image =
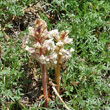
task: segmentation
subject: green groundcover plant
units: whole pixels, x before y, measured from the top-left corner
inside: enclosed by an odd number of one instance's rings
[[[74,41],[69,45],[65,45],[65,49],[69,49],[74,48],[74,51],[70,59],[67,63],[67,67],[65,69],[61,68],[60,74],[61,78],[60,84],[61,92],[61,97],[71,110],[110,110],[110,1],[108,0],[59,0],[61,1],[55,0],[42,0],[42,2],[39,0],[38,1],[41,5],[41,13],[39,13],[42,19],[46,21],[48,30],[52,30],[57,29],[61,35],[61,30],[65,30],[64,32],[68,32],[66,30],[69,30],[69,37]],[[20,82],[24,75],[26,71],[21,69],[23,65],[27,63],[31,57],[26,53],[24,49],[20,48],[22,43],[20,39],[24,37],[24,33],[29,34],[27,30],[23,32],[20,32],[19,36],[17,40],[14,37],[10,35],[10,39],[6,42],[4,35],[8,34],[3,30],[7,27],[9,28],[13,28],[13,25],[9,23],[10,19],[14,16],[23,16],[23,11],[22,9],[30,4],[36,2],[29,0],[11,1],[1,0],[0,3],[0,42],[1,48],[0,52],[1,56],[0,63],[0,107],[4,110],[6,109],[6,102],[16,102],[22,99],[22,92],[21,87],[24,82]],[[54,100],[50,99],[48,106],[49,110],[64,110],[64,106],[57,98]],[[34,103],[29,107],[25,106],[21,109],[27,110],[29,109],[34,110],[38,109],[41,110],[45,108],[42,108],[44,102],[42,99],[38,102],[40,103],[40,107]],[[56,46],[57,41],[58,40],[54,41]],[[45,56],[41,56],[43,57],[45,63]],[[48,73],[51,73],[50,69]],[[55,61],[57,60],[52,60]]]

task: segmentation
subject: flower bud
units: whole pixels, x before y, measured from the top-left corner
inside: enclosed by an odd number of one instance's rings
[[[58,46],[62,47],[64,44],[60,39],[56,44]]]
[[[60,40],[62,40],[66,37],[68,36],[69,32],[69,30],[65,30],[67,31],[62,31],[60,34]]]

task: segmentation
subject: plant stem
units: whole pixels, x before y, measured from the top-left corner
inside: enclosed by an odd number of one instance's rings
[[[59,63],[60,59],[60,55],[58,55],[57,65],[55,69],[56,79],[57,86],[56,87],[57,92],[59,93],[60,85],[60,64]]]
[[[46,69],[45,64],[41,64],[42,72],[42,76],[43,88],[44,98],[45,102],[44,103],[44,107],[46,107],[47,109],[48,105],[48,99],[47,86],[47,82]]]

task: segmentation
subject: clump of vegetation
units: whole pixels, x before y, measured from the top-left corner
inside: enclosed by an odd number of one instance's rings
[[[53,32],[49,30],[58,29],[60,34],[63,29],[66,34],[69,29],[69,37],[74,41],[69,45],[65,45],[64,50],[74,48],[75,50],[72,55],[70,59],[67,63],[67,67],[65,68],[57,69],[56,72],[57,74],[59,69],[61,78],[60,82],[60,89],[59,93],[63,100],[66,104],[72,110],[84,109],[91,110],[100,110],[104,109],[109,110],[110,108],[110,87],[109,89],[110,83],[110,47],[110,1],[98,0],[91,1],[89,0],[62,0],[58,1],[54,0],[44,0],[40,1],[30,0],[11,0],[7,1],[5,0],[1,0],[0,3],[0,65],[0,108],[4,109],[17,105],[24,105],[22,109],[33,109],[31,110],[40,109],[45,109],[43,106],[44,101],[41,95],[43,94],[41,85],[41,77],[40,66],[36,63],[40,61],[32,59],[25,50],[25,42],[29,33],[28,31],[28,27],[32,26],[35,19],[39,16],[47,22],[48,32]],[[50,90],[48,91],[49,95],[49,99],[48,106],[49,109],[55,109],[61,110],[65,109],[63,104],[57,99],[53,93],[49,84],[47,84]],[[53,71],[52,69],[48,69],[49,74],[47,73],[51,79],[54,79]],[[54,38],[54,44],[57,45],[57,39]],[[25,26],[20,23],[22,22],[27,23]],[[36,89],[39,91],[37,96]],[[47,53],[46,56],[50,56]],[[15,103],[19,101],[19,104]],[[38,85],[38,88],[35,87]],[[33,85],[36,84],[36,86]],[[59,88],[56,89],[59,90]]]

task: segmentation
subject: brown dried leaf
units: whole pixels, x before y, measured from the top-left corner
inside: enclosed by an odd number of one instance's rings
[[[10,38],[8,35],[4,35],[5,40],[8,42]]]

